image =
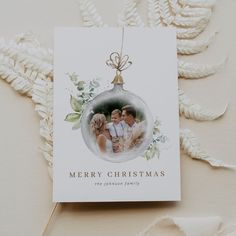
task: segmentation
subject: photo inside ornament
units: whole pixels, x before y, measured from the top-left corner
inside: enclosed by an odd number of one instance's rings
[[[87,146],[98,158],[113,162],[123,162],[142,156],[144,152],[152,141],[153,121],[151,113],[143,100],[136,95],[124,89],[122,84],[115,84],[113,89],[104,92],[95,97],[93,100],[88,103],[83,113],[81,124],[82,135]]]

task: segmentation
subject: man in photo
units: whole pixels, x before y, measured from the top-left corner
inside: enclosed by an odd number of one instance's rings
[[[137,123],[136,121],[136,117],[137,113],[135,107],[131,105],[127,105],[123,107],[122,108],[122,117],[125,123],[124,134],[124,151],[128,151],[128,150],[138,146],[142,143],[145,131],[145,123],[144,121]]]

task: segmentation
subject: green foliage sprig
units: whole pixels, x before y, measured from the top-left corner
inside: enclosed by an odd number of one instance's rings
[[[67,75],[72,83],[76,91],[76,96],[71,94],[70,97],[70,103],[71,107],[73,110],[73,112],[66,115],[65,120],[66,121],[74,123],[72,129],[79,129],[80,127],[80,123],[82,114],[87,103],[93,99],[96,94],[96,90],[100,85],[98,79],[94,79],[90,81],[87,81],[79,80],[78,75],[75,73],[70,74],[68,73]]]
[[[155,157],[155,156],[159,158],[160,154],[160,147],[159,147],[161,143],[166,143],[168,139],[166,138],[168,137],[162,134],[161,133],[160,128],[161,124],[159,120],[157,118],[154,123],[153,132],[153,136],[152,141],[149,145],[147,149],[145,151],[143,156],[148,160],[149,160]]]

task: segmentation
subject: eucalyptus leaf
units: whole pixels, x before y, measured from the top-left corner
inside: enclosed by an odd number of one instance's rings
[[[77,89],[80,91],[84,89],[85,82],[83,81],[79,81],[77,84]]]
[[[77,99],[72,96],[71,95],[70,102],[71,106],[74,111],[79,112],[80,112],[83,104],[82,101],[77,100]]]
[[[73,125],[72,130],[76,130],[80,128],[81,122],[80,120],[78,121]]]
[[[74,122],[80,119],[81,114],[77,113],[71,113],[67,115],[65,119],[65,121],[72,122]]]
[[[74,85],[75,87],[78,82],[78,75],[74,72],[71,74],[68,73],[66,74]]]
[[[90,81],[90,86],[91,88],[95,88],[99,87],[100,84],[99,83],[95,78],[94,80]]]
[[[83,93],[83,98],[84,100],[88,100],[90,98],[90,94],[88,93]]]

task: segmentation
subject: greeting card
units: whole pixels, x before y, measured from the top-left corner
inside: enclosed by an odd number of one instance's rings
[[[56,28],[55,33],[54,66],[54,147],[53,201],[58,202],[152,201],[175,201],[180,200],[179,130],[177,68],[176,37],[174,29],[128,28],[105,28]]]

